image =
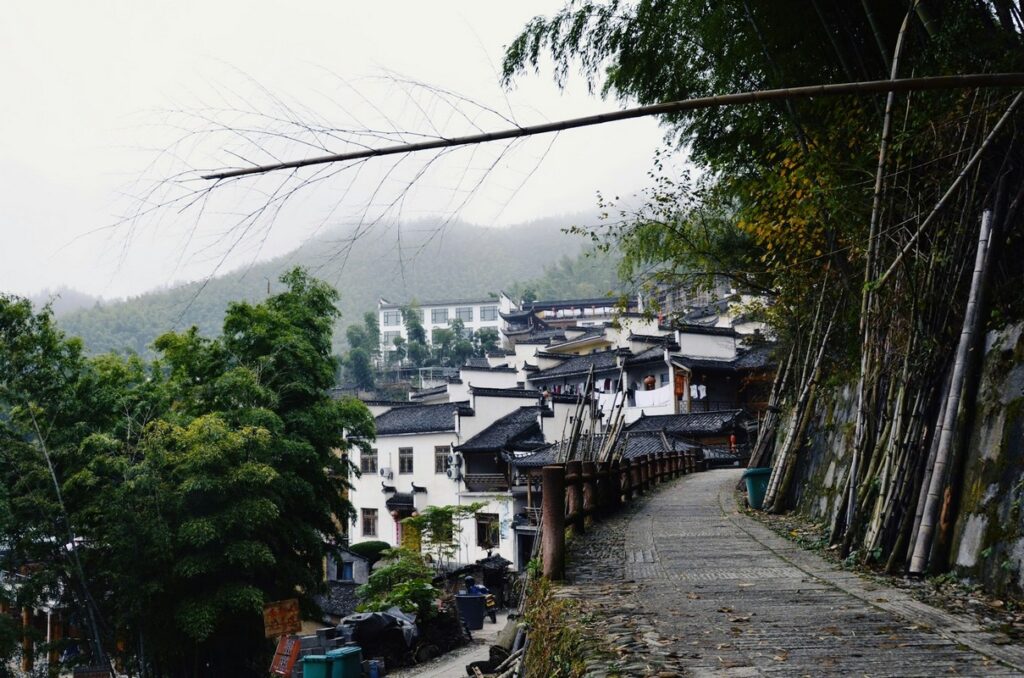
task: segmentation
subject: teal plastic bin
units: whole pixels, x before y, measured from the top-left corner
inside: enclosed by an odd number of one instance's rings
[[[348,646],[328,651],[326,657],[332,661],[330,673],[330,678],[360,678],[362,674],[362,667],[361,648],[357,646]]]
[[[761,509],[763,503],[772,469],[769,467],[764,468],[751,468],[746,470],[743,475],[746,486],[749,506],[754,509]]]
[[[301,659],[303,670],[303,678],[331,678],[330,671],[331,660],[326,655],[307,655]]]

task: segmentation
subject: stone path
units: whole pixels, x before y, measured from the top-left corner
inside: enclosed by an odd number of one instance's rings
[[[998,644],[1004,641],[969,621],[920,603],[904,593],[840,569],[783,538],[737,510],[733,491],[742,471],[731,469],[689,475],[654,492],[625,514],[597,526],[570,549],[569,584],[561,594],[580,598],[602,621],[606,643],[623,657],[608,668],[623,675],[780,676],[1024,676],[1024,647]]]

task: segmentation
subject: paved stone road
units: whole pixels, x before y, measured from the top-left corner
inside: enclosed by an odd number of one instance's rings
[[[885,587],[833,566],[737,511],[733,491],[742,471],[733,469],[688,475],[656,491],[620,517],[605,522],[579,540],[570,553],[568,595],[584,600],[604,622],[606,640],[626,658],[616,662],[616,670],[631,675],[763,676],[934,676],[949,675],[992,676],[1024,675],[1024,648],[997,644],[1000,640],[969,622],[916,601],[901,591]]]

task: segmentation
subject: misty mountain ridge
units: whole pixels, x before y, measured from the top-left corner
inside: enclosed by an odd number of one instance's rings
[[[582,214],[539,219],[523,224],[499,228],[474,225],[463,222],[411,221],[401,224],[377,225],[361,235],[355,226],[318,235],[288,254],[212,278],[146,293],[123,301],[97,301],[60,314],[59,324],[68,334],[82,337],[88,352],[133,351],[144,355],[154,339],[164,332],[197,326],[204,335],[218,335],[226,306],[233,301],[258,302],[279,289],[278,275],[298,265],[339,289],[342,316],[335,333],[335,348],[341,350],[346,325],[362,322],[363,313],[374,310],[381,296],[393,302],[424,301],[486,296],[518,288],[557,269],[563,279],[567,267],[589,277],[581,289],[597,291],[609,279],[614,287],[614,275],[605,275],[613,266],[591,263],[581,266],[573,264],[588,244],[584,238],[562,232],[565,227],[593,222],[593,216]]]

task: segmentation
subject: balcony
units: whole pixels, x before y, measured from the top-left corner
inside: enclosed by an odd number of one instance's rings
[[[509,491],[509,482],[505,475],[500,473],[467,473],[464,477],[464,481],[468,490],[474,492],[484,492]]]

